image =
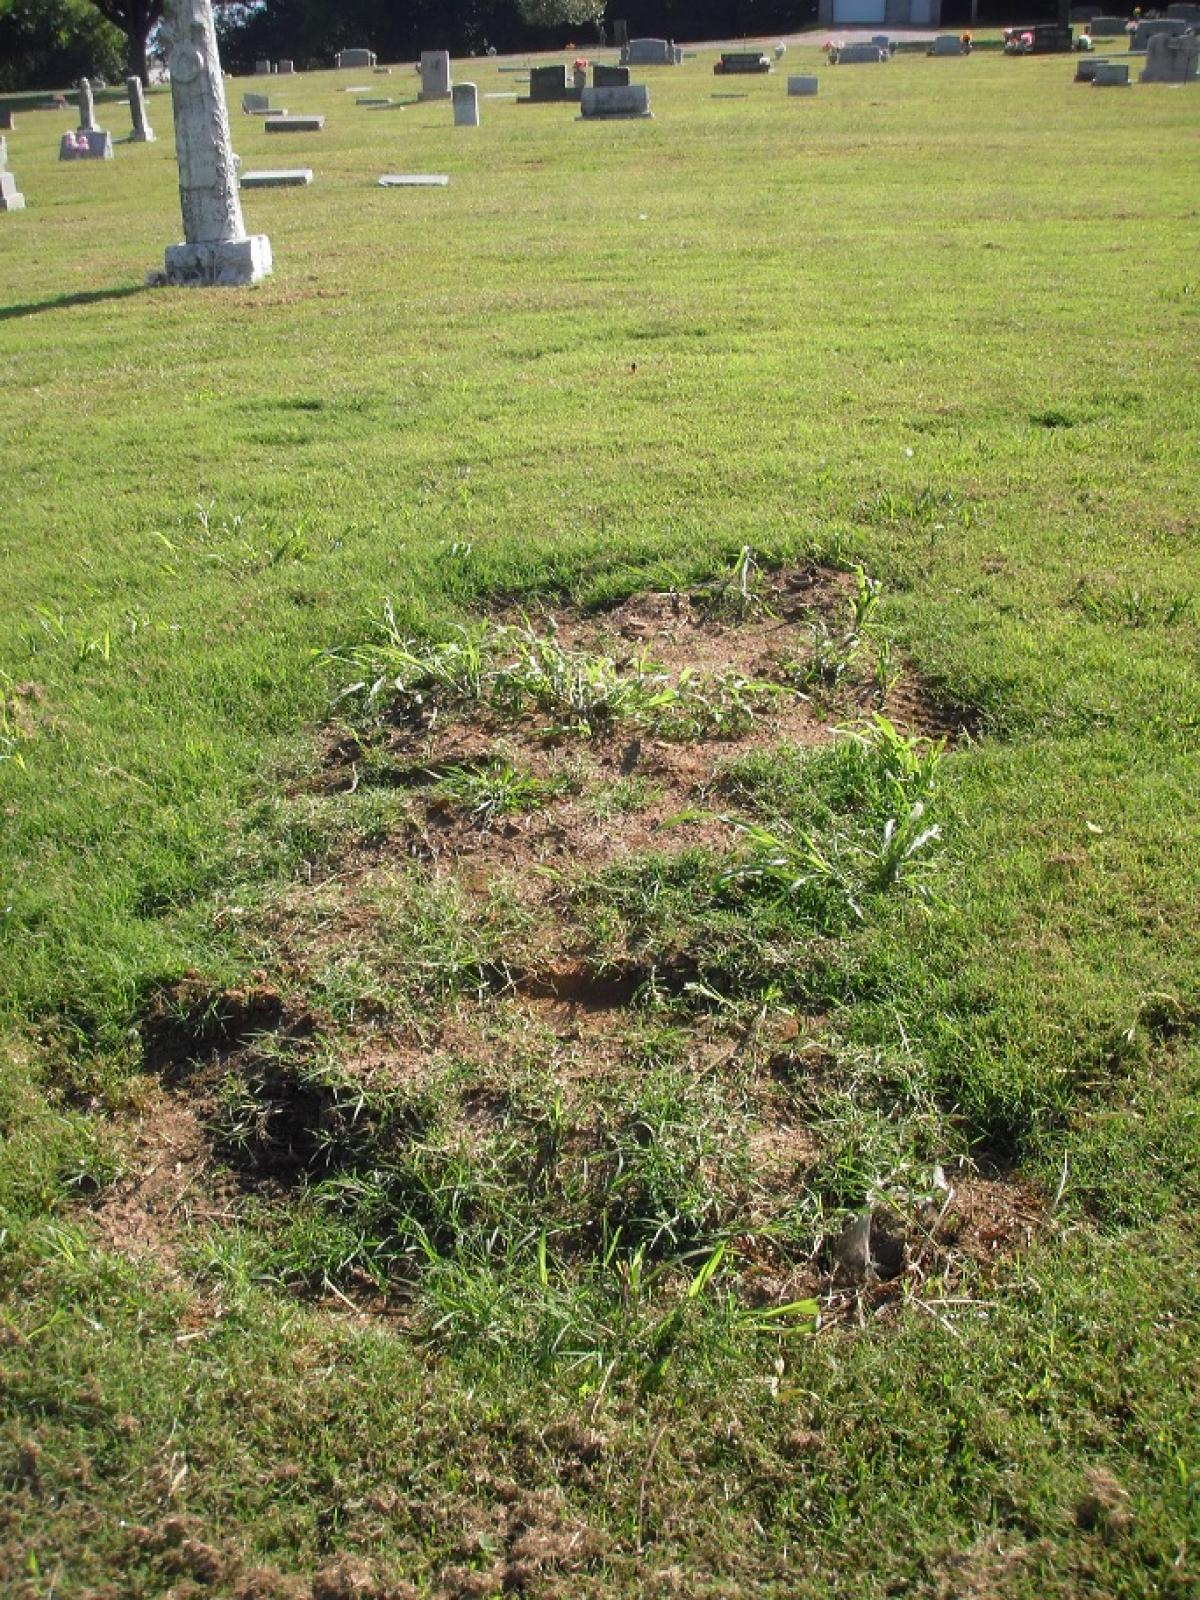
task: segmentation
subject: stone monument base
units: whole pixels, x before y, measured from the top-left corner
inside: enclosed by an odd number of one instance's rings
[[[272,273],[272,254],[269,239],[263,234],[236,241],[215,244],[179,245],[168,247],[165,253],[165,271],[159,281],[174,285],[206,285],[229,286],[256,283]]]

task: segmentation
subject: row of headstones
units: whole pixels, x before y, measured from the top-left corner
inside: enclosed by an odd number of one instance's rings
[[[1144,66],[1138,80],[1144,83],[1184,84],[1197,81],[1200,76],[1200,35],[1191,31],[1180,34],[1156,34],[1151,37]],[[1075,81],[1090,83],[1094,86],[1124,86],[1130,83],[1130,68],[1128,62],[1116,62],[1103,57],[1091,56],[1081,58],[1076,68]]]
[[[1084,22],[1085,31],[1093,38],[1116,38],[1128,36],[1131,52],[1143,52],[1148,49],[1150,40],[1157,35],[1177,36],[1200,27],[1200,5],[1170,5],[1165,16],[1138,20],[1134,23],[1123,17],[1097,15]]]
[[[255,64],[254,75],[259,76],[284,75],[294,75],[296,71],[294,61],[290,59],[282,59],[276,64],[267,59],[258,59]]]
[[[113,143],[111,133],[99,127],[96,120],[93,92],[89,80],[82,77],[77,85],[79,118],[78,129],[62,134],[59,152],[59,160],[113,159]],[[139,77],[131,76],[126,81],[131,117],[130,142],[155,142],[155,134],[147,119],[143,86]]]

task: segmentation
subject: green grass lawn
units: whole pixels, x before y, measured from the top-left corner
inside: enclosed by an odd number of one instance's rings
[[[291,111],[325,113],[323,133],[268,137],[228,87],[244,167],[312,165],[312,188],[244,194],[247,227],[271,236],[275,276],[246,291],[144,288],[180,228],[168,95],[148,101],[159,141],[93,165],[56,161],[68,114],[20,110],[7,150],[29,209],[0,218],[0,1440],[0,1581],[19,1597],[670,1596],[1187,1596],[1200,1585],[1197,1213],[1200,1127],[1200,619],[1195,90],[1075,86],[1069,58],[898,59],[859,72],[795,48],[769,78],[714,79],[711,53],[647,78],[656,120],[590,127],[562,108],[485,97],[525,87],[491,61],[456,65],[484,95],[479,130],[454,129],[448,104],[358,109],[347,83],[412,102],[416,73],[308,75],[272,86]],[[868,1207],[878,1266],[862,1278],[845,1252]],[[380,173],[447,172],[446,189],[382,191]],[[817,99],[787,99],[786,71],[820,71]]]

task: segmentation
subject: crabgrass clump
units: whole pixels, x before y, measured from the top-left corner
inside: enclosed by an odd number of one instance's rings
[[[445,769],[439,775],[431,796],[438,802],[464,810],[478,827],[486,830],[498,821],[535,811],[567,792],[572,785],[565,773],[544,777],[518,767],[505,758],[475,764],[457,764]]]

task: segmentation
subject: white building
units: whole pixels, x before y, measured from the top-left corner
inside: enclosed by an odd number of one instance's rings
[[[883,30],[891,28],[938,28],[941,24],[942,0],[819,0],[818,17],[820,25],[831,28],[877,27]]]

